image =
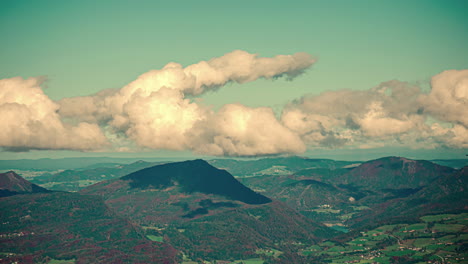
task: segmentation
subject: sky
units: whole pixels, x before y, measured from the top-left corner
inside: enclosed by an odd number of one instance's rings
[[[253,157],[277,155],[295,155],[344,159],[368,159],[391,155],[413,158],[464,158],[468,148],[468,30],[468,1],[429,1],[283,1],[49,1],[0,0],[0,120],[3,125],[0,141],[0,159],[89,156],[142,157]]]

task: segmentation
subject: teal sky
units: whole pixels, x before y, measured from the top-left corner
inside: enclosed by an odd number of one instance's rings
[[[376,86],[381,82],[395,79],[425,85],[431,77],[447,69],[468,69],[468,18],[468,2],[463,0],[435,1],[424,0],[404,1],[194,1],[39,1],[5,0],[0,2],[0,78],[47,76],[45,92],[52,99],[93,94],[106,88],[121,88],[148,70],[160,68],[172,60],[185,66],[239,49],[267,57],[298,52],[306,52],[318,58],[318,62],[305,74],[291,82],[284,80],[273,81],[261,80],[242,85],[234,84],[203,96],[205,103],[219,107],[225,104],[238,102],[251,107],[262,106],[279,107],[306,94],[319,94],[325,91],[347,89],[363,90]],[[34,151],[27,153],[0,152],[1,159],[72,155],[76,152],[44,151]],[[443,150],[443,157],[458,157],[462,151]]]

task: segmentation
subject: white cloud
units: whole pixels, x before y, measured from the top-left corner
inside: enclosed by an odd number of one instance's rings
[[[190,140],[197,140],[186,136],[193,127],[196,122],[205,118],[205,110],[200,106],[185,99],[181,91],[163,88],[146,97],[140,96],[136,96],[125,105],[124,112],[128,121],[128,127],[125,133],[140,146],[156,149],[163,149],[182,150],[186,149]]]
[[[219,112],[210,114],[205,120],[197,123],[195,128],[189,136],[194,139],[190,143],[193,150],[199,153],[215,155],[236,156],[245,156],[268,155],[283,153],[301,153],[305,151],[305,146],[299,137],[279,123],[274,114],[271,108],[262,107],[258,108],[251,108],[238,104],[229,104],[221,108]]]
[[[2,133],[0,133],[0,146],[10,150],[45,149],[60,149],[91,150],[98,149],[108,144],[98,125],[82,122],[73,126],[63,123],[57,113],[59,106],[47,97],[42,90],[38,79],[32,78],[25,80],[19,77],[14,78],[0,80],[0,122],[2,125]]]
[[[457,124],[452,127],[445,127],[437,123],[431,124],[431,136],[435,138],[437,142],[441,143],[442,145],[453,148],[468,148],[468,129],[461,125]]]
[[[425,108],[425,112],[433,116],[442,121],[451,122],[462,125],[466,128],[468,128],[468,70],[447,70],[433,77],[431,83],[432,88],[429,94],[421,96],[420,101]]]
[[[361,117],[357,117],[355,121],[359,126],[365,136],[376,137],[384,137],[390,135],[400,134],[408,131],[412,129],[419,124],[421,124],[425,120],[418,115],[409,115],[406,113],[399,114],[400,118],[391,117],[386,109],[383,108],[383,101],[376,101],[378,102],[373,102],[367,105],[367,113]]]

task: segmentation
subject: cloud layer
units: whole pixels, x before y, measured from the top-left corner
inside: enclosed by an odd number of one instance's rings
[[[18,137],[24,140],[15,144],[27,148],[62,148],[82,150],[93,148],[101,149],[105,143],[106,139],[112,143],[112,150],[128,150],[132,148],[166,149],[175,150],[191,150],[198,153],[217,155],[246,156],[304,152],[305,147],[300,138],[282,125],[269,108],[250,108],[240,105],[227,105],[217,112],[192,100],[208,90],[216,90],[230,82],[244,83],[254,81],[260,78],[273,79],[284,77],[291,79],[301,74],[316,61],[309,55],[304,53],[276,56],[272,58],[265,58],[242,51],[236,50],[223,56],[184,67],[176,63],[170,63],[159,70],[153,70],[143,74],[120,90],[105,90],[90,96],[65,98],[55,103],[46,97],[37,86],[34,91],[41,94],[41,105],[47,105],[37,113],[49,113],[50,118],[38,120],[41,124],[50,126],[50,121],[58,122],[63,128],[67,123],[71,128],[66,133],[58,128],[55,134],[39,132],[28,136],[22,135]],[[43,134],[50,134],[49,140],[39,140]],[[88,139],[81,131],[88,128],[90,135]],[[68,140],[52,140],[60,134]],[[13,141],[13,132],[4,137]],[[3,147],[10,147],[13,145],[1,142]],[[16,102],[28,107],[17,97]],[[11,131],[19,130],[19,127],[12,127]],[[70,135],[71,131],[76,131],[77,135]],[[7,79],[3,82],[10,82],[15,79]],[[21,120],[20,126],[28,121]]]
[[[104,90],[94,95],[68,98],[55,102],[49,99],[42,91],[39,79],[23,79],[18,77],[0,80],[0,119],[5,126],[0,137],[0,146],[8,150],[51,149],[130,151],[149,149],[189,150],[198,153],[222,156],[248,156],[302,153],[308,148],[366,148],[403,145],[418,148],[432,148],[437,147],[468,148],[468,81],[468,70],[452,70],[443,72],[433,77],[430,92],[424,94],[419,87],[398,81],[389,81],[369,90],[342,90],[313,95],[307,95],[285,106],[279,119],[269,107],[252,108],[239,104],[226,104],[218,112],[200,103],[197,97],[208,91],[214,91],[231,82],[244,83],[254,81],[260,78],[273,79],[281,77],[292,79],[306,70],[316,62],[310,55],[303,53],[265,58],[238,50],[219,57],[184,67],[177,63],[169,63],[161,69],[147,72],[119,90]]]

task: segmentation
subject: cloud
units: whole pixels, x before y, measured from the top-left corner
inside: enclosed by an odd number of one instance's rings
[[[282,125],[276,118],[271,108],[264,107],[256,108],[251,108],[238,104],[228,104],[221,108],[218,113],[213,113],[204,120],[198,122],[188,137],[196,139],[190,142],[190,148],[199,153],[222,156],[246,156],[271,155],[281,153],[301,153],[305,151],[305,146],[299,137],[294,133]]]
[[[85,150],[92,150],[100,148],[107,144],[106,139],[97,125],[83,122],[73,125],[69,125],[62,122],[57,112],[59,105],[55,103],[45,95],[40,87],[40,79],[32,78],[25,80],[19,77],[0,80],[0,122],[2,125],[2,133],[0,133],[0,146],[7,149],[16,150],[41,149],[62,149]]]
[[[215,90],[230,82],[244,83],[254,81],[260,78],[271,79],[283,76],[291,79],[302,73],[316,61],[308,53],[298,53],[291,55],[279,55],[272,58],[258,57],[258,55],[239,50],[235,50],[220,57],[190,65],[184,68],[180,64],[172,62],[168,64],[160,70],[153,70],[141,75],[135,80],[121,90],[121,94],[126,97],[138,92],[145,96],[164,87],[181,91],[185,94],[198,95],[208,90]]]
[[[156,149],[161,149],[182,150],[187,149],[190,140],[197,140],[187,136],[187,134],[193,127],[197,121],[207,118],[204,108],[195,103],[191,103],[189,99],[185,99],[181,91],[164,88],[145,97],[139,96],[135,97],[126,104],[124,110],[125,115],[122,120],[114,119],[112,125],[120,128],[124,127],[126,134],[140,146]]]
[[[161,69],[148,71],[121,89],[104,90],[93,95],[67,98],[54,102],[42,92],[39,78],[24,80],[18,77],[0,80],[0,120],[5,127],[0,137],[0,147],[15,151],[31,149],[56,149],[126,151],[139,151],[149,149],[188,150],[203,154],[223,156],[248,156],[302,153],[308,148],[369,148],[387,146],[401,146],[417,148],[433,148],[437,147],[464,148],[468,145],[468,70],[445,71],[433,77],[430,91],[426,94],[417,86],[396,80],[384,82],[376,87],[366,90],[345,90],[331,91],[316,95],[307,95],[286,105],[278,119],[272,109],[267,107],[252,108],[239,104],[226,104],[217,111],[205,105],[198,97],[204,93],[216,90],[231,82],[242,83],[254,81],[260,78],[271,79],[282,77],[293,79],[314,64],[315,60],[305,52],[268,58],[237,50],[219,57],[184,67],[172,61]]]
[[[299,100],[291,103],[285,107],[281,118],[284,125],[297,133],[311,146],[336,147],[347,144],[354,144],[358,141],[366,141],[366,138],[384,138],[404,133],[415,127],[424,120],[417,112],[421,110],[414,103],[420,94],[420,88],[398,81],[392,81],[383,83],[372,89],[360,91],[346,90],[327,92],[317,95],[305,96]]]
[[[427,94],[422,92],[419,87],[395,80],[383,83],[374,88],[366,90],[345,90],[326,92],[319,95],[311,95],[305,96],[287,105],[283,111],[281,121],[285,126],[298,134],[309,147],[324,147],[333,148],[345,146],[355,148],[365,148],[383,146],[401,146],[417,148],[433,148],[437,147],[466,148],[468,144],[467,116],[468,108],[468,70],[462,71],[447,71],[433,77],[431,91]]]
[[[420,102],[425,109],[425,112],[442,121],[451,122],[462,125],[466,128],[468,128],[468,70],[447,70],[433,77],[431,83],[432,88],[429,94],[420,96]]]
[[[466,127],[457,124],[452,127],[445,127],[438,123],[434,123],[431,127],[431,136],[435,138],[436,142],[437,142],[441,145],[452,148],[468,148],[468,130]]]

